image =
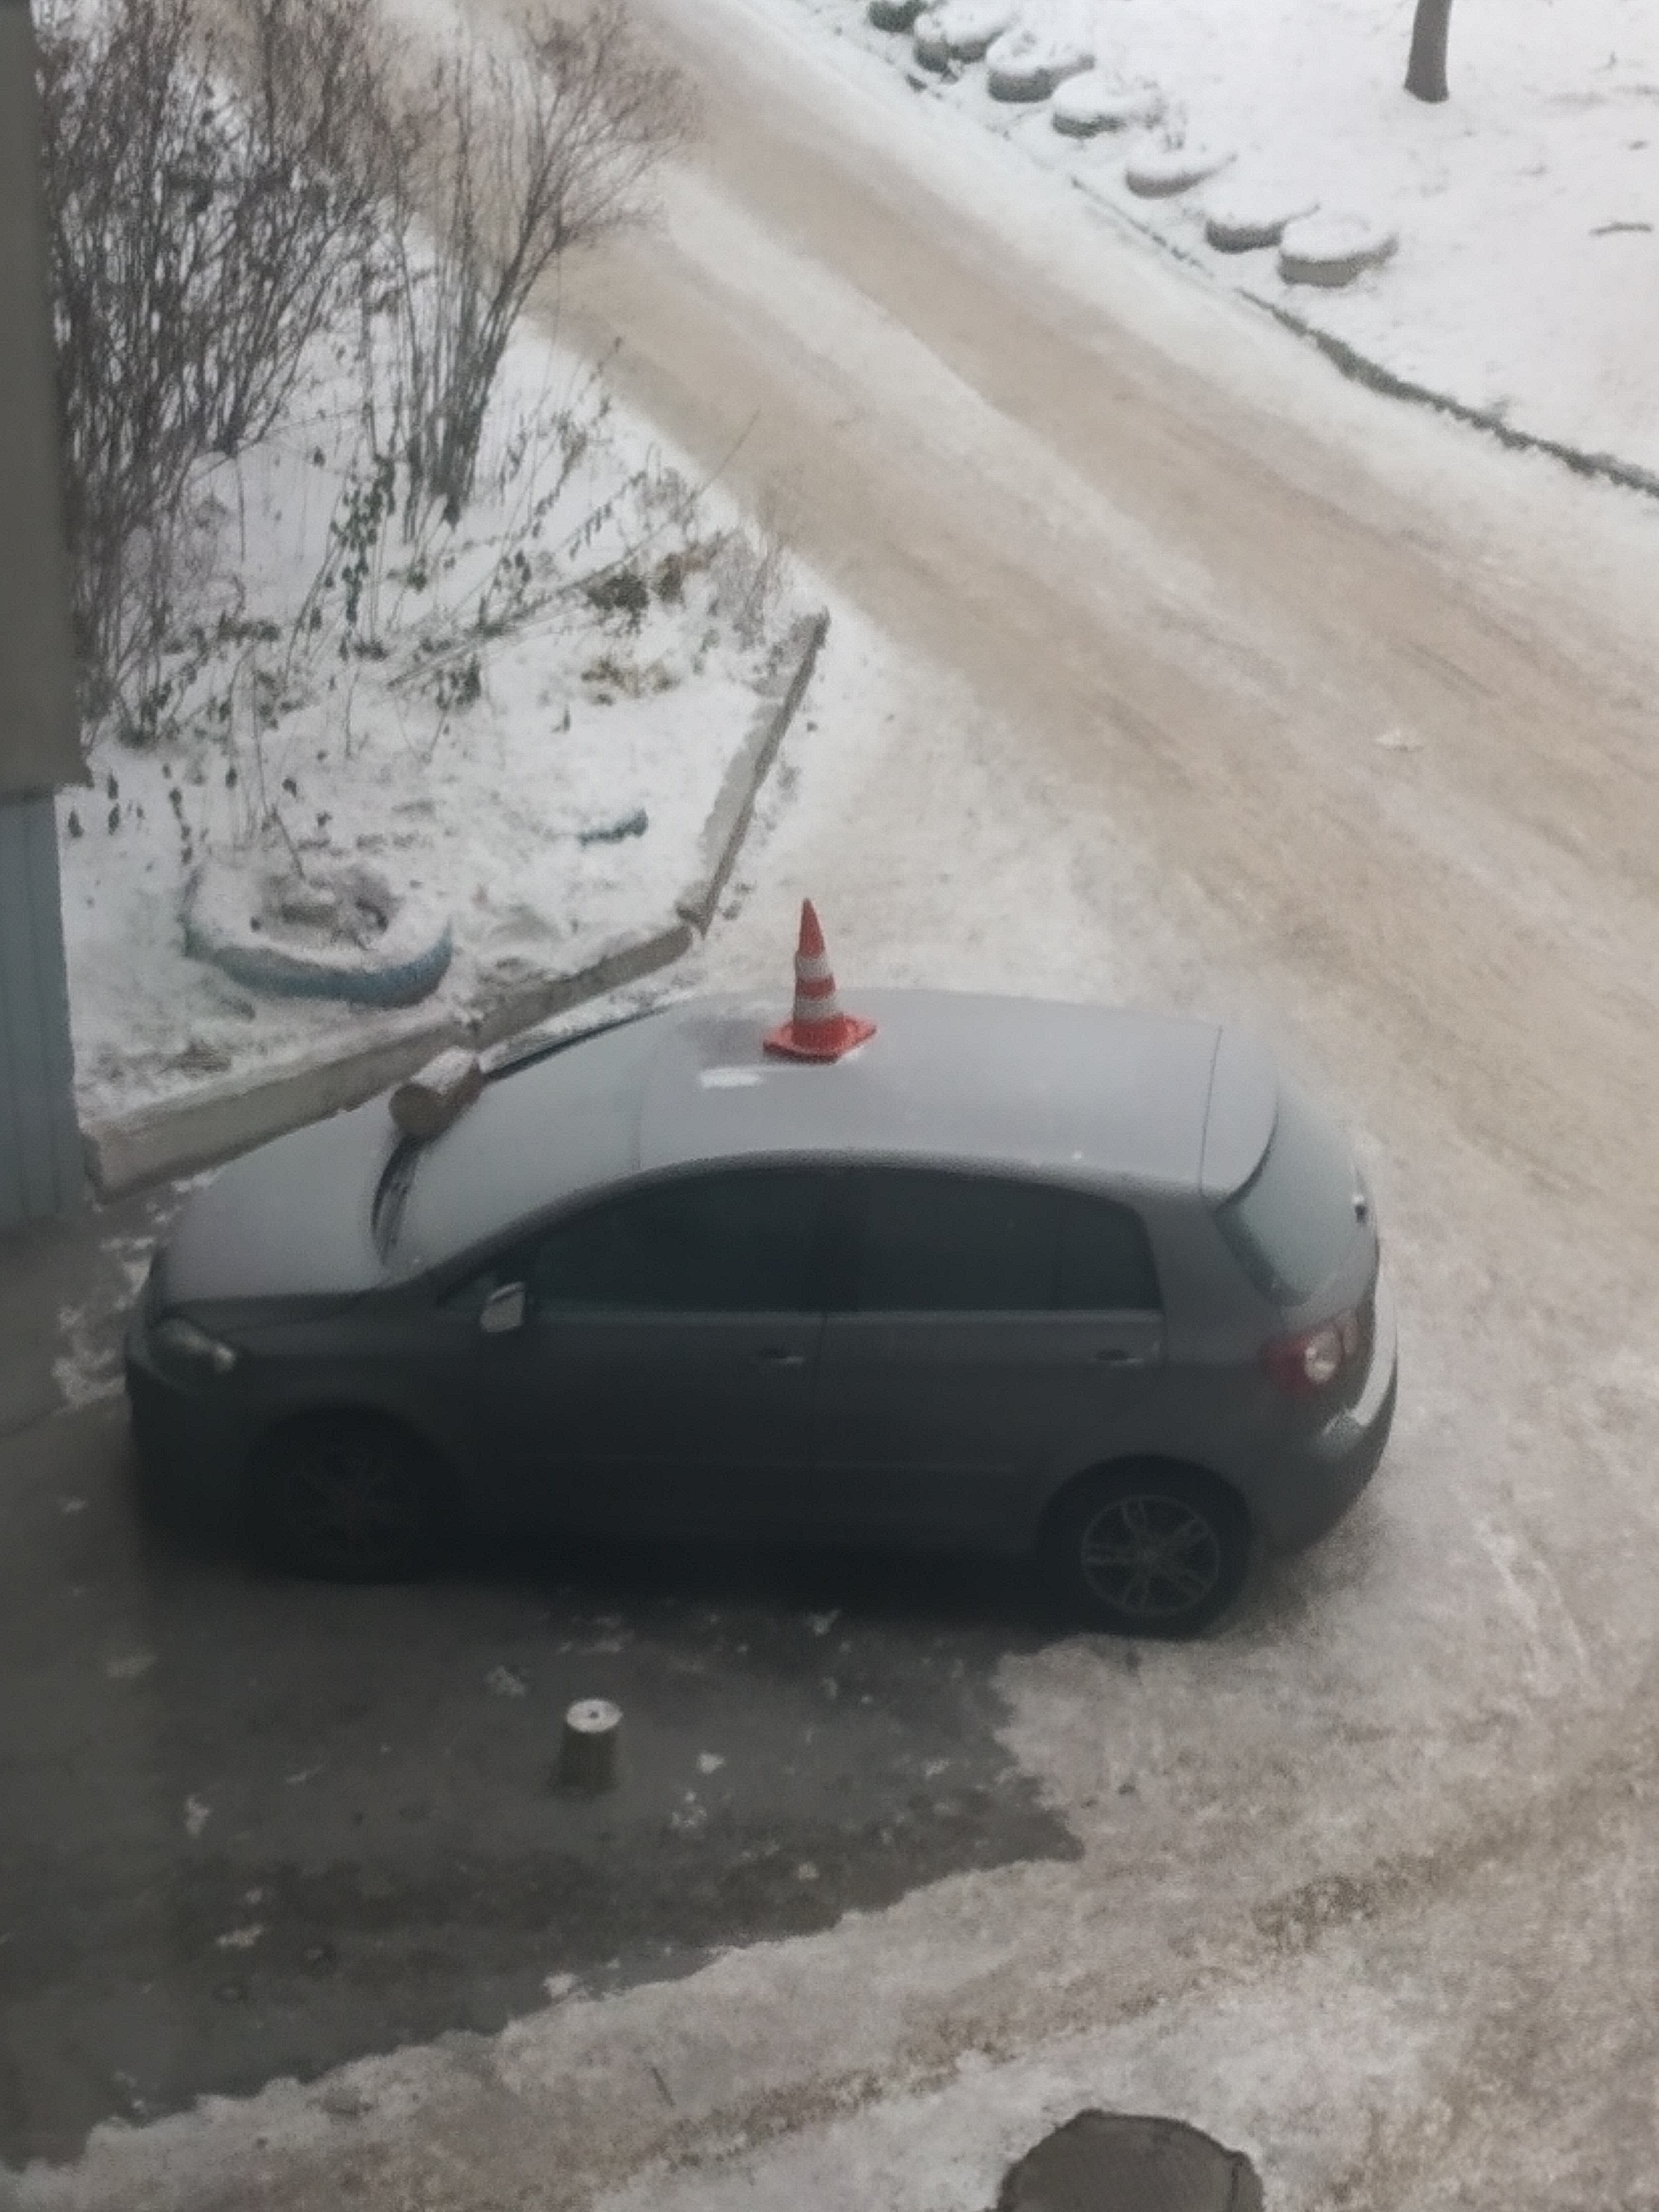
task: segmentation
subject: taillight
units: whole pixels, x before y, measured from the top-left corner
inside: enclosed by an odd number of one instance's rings
[[[1329,1387],[1361,1352],[1364,1338],[1361,1311],[1355,1308],[1332,1320],[1310,1329],[1270,1341],[1261,1351],[1262,1362],[1274,1384],[1290,1395],[1307,1395]]]

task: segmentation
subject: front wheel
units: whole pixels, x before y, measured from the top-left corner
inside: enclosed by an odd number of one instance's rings
[[[1091,1626],[1121,1634],[1170,1638],[1196,1634],[1225,1612],[1242,1588],[1249,1563],[1249,1525],[1243,1506],[1222,1484],[1196,1470],[1147,1462],[1083,1480],[1061,1498],[1053,1516],[1044,1546],[1050,1571],[1068,1607]]]
[[[423,1446],[393,1424],[368,1416],[340,1414],[296,1420],[273,1434],[257,1455],[250,1474],[249,1515],[256,1547],[283,1567],[321,1579],[363,1583],[407,1580],[431,1566],[440,1548],[446,1518],[441,1471]]]

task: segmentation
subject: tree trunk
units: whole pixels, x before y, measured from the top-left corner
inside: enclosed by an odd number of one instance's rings
[[[1426,102],[1436,103],[1447,100],[1446,58],[1451,0],[1416,0],[1411,48],[1405,88],[1409,94]]]

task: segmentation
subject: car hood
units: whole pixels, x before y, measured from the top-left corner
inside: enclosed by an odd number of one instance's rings
[[[371,1227],[374,1194],[398,1136],[383,1097],[277,1139],[227,1165],[189,1200],[161,1257],[156,1287],[157,1309],[226,1300],[353,1294],[372,1288],[386,1278]]]

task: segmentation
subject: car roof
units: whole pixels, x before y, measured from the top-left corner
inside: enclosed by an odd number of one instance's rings
[[[877,1022],[876,1036],[835,1064],[805,1064],[768,1054],[763,1040],[782,1011],[773,996],[693,999],[592,1036],[495,1078],[454,1127],[427,1147],[410,1187],[398,1241],[400,1266],[434,1266],[509,1231],[518,1221],[638,1174],[767,1158],[882,1158],[1055,1176],[1095,1186],[1198,1188],[1212,1076],[1223,1031],[1215,1022],[1163,1013],[1029,999],[919,989],[860,991],[856,1011]]]
[[[1211,1071],[1218,1031],[1212,1023],[1059,1002],[925,990],[860,992],[857,1011],[878,1024],[872,1040],[835,1064],[812,1065],[767,1054],[761,1038],[776,1023],[776,1006],[708,1008],[667,1035],[650,1068],[641,1128],[641,1167],[653,1170],[733,1156],[783,1155],[902,1158],[1143,1183],[1192,1183],[1198,1175]]]

